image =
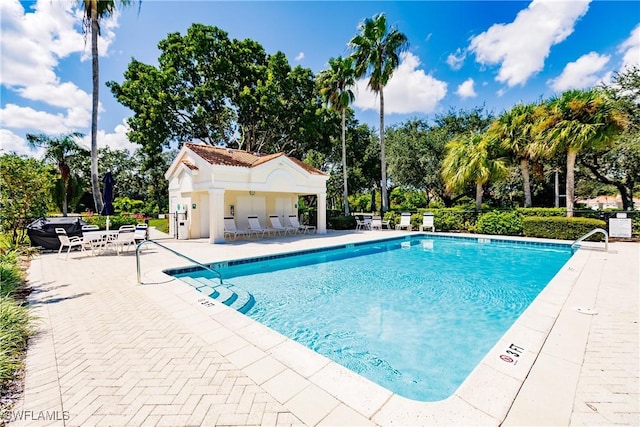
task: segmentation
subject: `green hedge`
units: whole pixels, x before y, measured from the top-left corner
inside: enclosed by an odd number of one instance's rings
[[[476,225],[477,232],[482,234],[503,235],[521,235],[523,231],[523,217],[517,212],[501,212],[495,211],[480,215]]]
[[[355,229],[356,225],[356,220],[354,216],[347,216],[341,215],[343,216],[338,216],[332,217],[327,219],[328,228],[336,230],[342,230]]]
[[[144,219],[138,219],[134,216],[128,215],[114,215],[109,217],[109,229],[117,229],[123,225],[134,225],[140,222],[144,222]],[[100,215],[91,215],[89,216],[83,216],[82,219],[89,224],[96,225],[100,227],[100,229],[106,229],[106,221],[107,217]]]
[[[516,208],[517,212],[524,217],[566,217],[566,208]]]
[[[417,230],[423,221],[423,212],[429,212],[434,214],[434,225],[437,231],[474,231],[478,212],[465,210],[458,208],[424,208],[418,209],[418,213],[412,213],[411,220],[412,227]],[[396,211],[385,214],[385,219],[391,219],[394,225],[400,221],[401,212]],[[392,214],[391,218],[387,217]]]
[[[595,219],[585,218],[547,217],[525,217],[523,220],[523,231],[525,236],[530,237],[546,238],[568,240],[574,240],[589,232],[595,228],[602,228],[606,229],[606,225],[605,221]],[[597,234],[587,239],[594,241],[601,241],[603,237],[601,234]]]

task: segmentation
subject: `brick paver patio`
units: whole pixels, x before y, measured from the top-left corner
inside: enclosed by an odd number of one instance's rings
[[[122,256],[108,255],[95,257],[72,253],[67,261],[46,253],[34,259],[28,275],[34,290],[30,298],[39,321],[39,333],[32,341],[28,352],[25,393],[13,413],[26,419],[13,421],[12,426],[33,425],[85,426],[90,425],[240,426],[251,425],[364,425],[389,424],[390,411],[364,410],[350,403],[347,391],[331,393],[312,377],[327,363],[321,359],[294,372],[281,361],[289,358],[295,366],[297,348],[276,334],[262,334],[245,316],[210,304],[194,290],[174,282],[136,285],[135,255],[131,252]],[[616,243],[609,254],[593,251],[587,264],[597,271],[584,278],[594,283],[593,307],[600,313],[578,318],[589,319],[580,363],[565,361],[576,365],[576,377],[571,383],[570,407],[547,410],[563,412],[550,420],[565,420],[572,425],[640,424],[638,363],[638,292],[640,272],[640,244]],[[296,238],[213,246],[204,241],[167,241],[174,249],[206,262],[234,257],[233,251],[240,251],[242,256],[296,249]],[[536,400],[536,393],[544,392],[545,346],[506,418],[506,424],[536,424],[534,415],[545,400]],[[186,263],[167,252],[149,247],[142,255],[143,271],[148,281],[161,281],[160,269]],[[308,247],[332,241],[332,236],[304,238]],[[472,424],[499,424],[485,414]],[[562,314],[556,323],[561,333]]]

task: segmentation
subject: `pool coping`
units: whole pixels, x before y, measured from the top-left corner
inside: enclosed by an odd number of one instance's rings
[[[587,259],[585,250],[578,250],[563,266],[536,298],[485,356],[450,397],[436,402],[420,402],[400,396],[246,316],[216,301],[208,304],[211,318],[251,344],[234,351],[233,356],[243,360],[238,366],[254,381],[274,393],[276,398],[307,424],[315,424],[323,419],[317,415],[310,415],[287,405],[300,391],[314,389],[316,396],[310,400],[323,401],[330,397],[344,403],[365,419],[381,425],[412,425],[451,424],[498,425],[504,421],[524,381],[527,377],[576,282]],[[486,239],[556,246],[569,246],[571,242],[546,239],[530,239],[518,237],[435,233],[412,233],[383,239],[384,240],[406,239],[419,234],[449,238]],[[195,292],[200,301],[204,295],[185,283],[179,282],[185,295]],[[356,244],[381,240],[379,235]],[[270,377],[267,366],[277,366]],[[290,390],[287,394],[275,390],[283,387]],[[270,254],[265,258],[278,257],[279,252]],[[507,352],[520,353],[518,357]],[[252,354],[241,356],[239,352]],[[299,251],[285,251],[281,254]],[[239,257],[227,260],[243,259]]]

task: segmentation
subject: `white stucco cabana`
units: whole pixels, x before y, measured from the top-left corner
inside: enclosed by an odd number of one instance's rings
[[[317,233],[326,234],[326,183],[328,175],[296,159],[281,153],[267,155],[195,143],[185,143],[165,174],[169,184],[169,212],[180,217],[181,239],[208,238],[211,243],[224,243],[224,217],[233,216],[238,229],[247,229],[249,216],[256,215],[264,227],[269,227],[268,216],[279,215],[281,224],[288,224],[288,215],[298,215],[298,197],[306,195],[317,195]],[[175,222],[170,220],[170,232],[174,233]]]

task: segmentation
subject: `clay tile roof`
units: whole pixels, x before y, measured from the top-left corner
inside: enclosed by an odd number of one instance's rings
[[[310,166],[295,158],[287,156],[283,153],[270,154],[252,153],[241,150],[237,150],[228,148],[192,143],[185,143],[185,146],[212,165],[221,165],[251,168],[265,163],[282,156],[286,157],[308,172],[317,175],[325,175],[325,173]]]
[[[327,175],[327,174],[303,162],[296,158],[290,157],[289,159],[308,172],[312,174],[321,175]]]
[[[239,150],[234,150],[221,147],[190,143],[186,143],[185,146],[186,146],[210,164],[243,167],[250,167],[259,157],[251,153]]]
[[[183,164],[191,170],[198,170],[198,167],[189,161],[187,160],[182,160],[182,164]]]

